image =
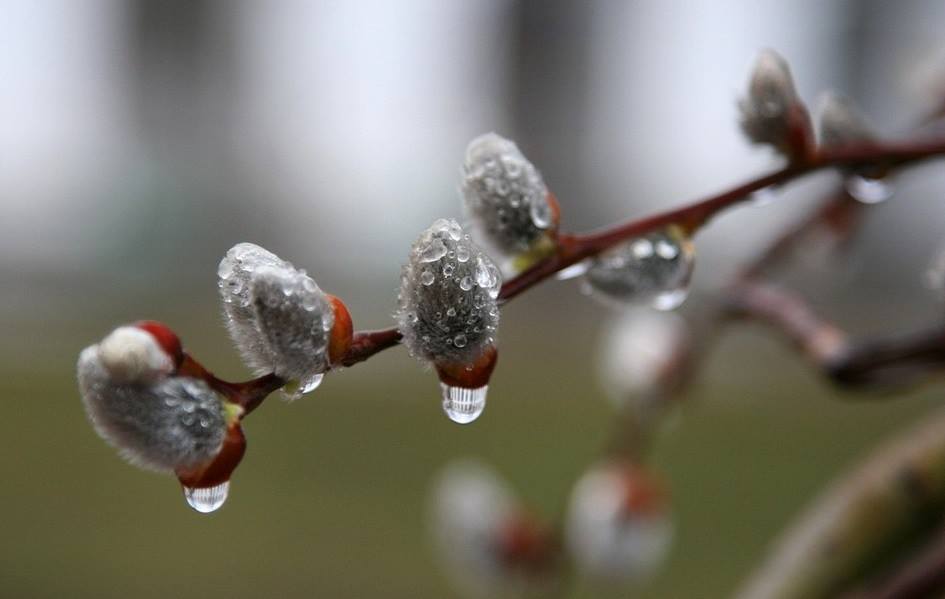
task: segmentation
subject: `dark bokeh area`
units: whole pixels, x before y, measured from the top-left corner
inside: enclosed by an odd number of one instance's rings
[[[561,200],[564,229],[584,230],[694,200],[776,167],[776,158],[745,143],[736,127],[736,103],[756,52],[770,46],[790,59],[800,93],[812,104],[832,87],[854,97],[882,134],[895,137],[927,109],[944,56],[945,5],[940,2],[613,2],[401,2],[0,0],[0,207],[0,396],[2,403],[0,469],[0,597],[455,597],[432,552],[426,523],[429,485],[439,468],[456,456],[476,456],[491,464],[546,519],[561,515],[575,480],[599,456],[614,420],[594,359],[614,315],[566,282],[548,282],[502,309],[501,356],[484,416],[472,426],[456,427],[440,413],[436,378],[397,348],[328,378],[316,392],[290,405],[275,395],[245,423],[250,447],[223,510],[205,517],[186,507],[176,481],[124,465],[88,425],[75,384],[78,351],[121,323],[148,317],[167,322],[206,365],[227,380],[249,379],[222,327],[214,273],[221,257],[235,242],[253,241],[306,269],[326,291],[345,298],[358,329],[391,326],[400,266],[414,237],[437,217],[461,217],[457,182],[465,144],[490,129],[515,139]],[[835,391],[774,335],[756,326],[738,325],[725,333],[653,448],[653,464],[670,483],[676,532],[668,562],[633,597],[727,597],[759,561],[768,542],[830,481],[887,436],[930,413],[941,403],[941,385],[894,397],[861,397]],[[945,171],[939,161],[901,175],[893,199],[872,208],[847,254],[828,263],[802,257],[789,280],[832,319],[863,336],[922,328],[942,317],[941,291],[929,290],[923,276],[945,235]],[[781,190],[775,203],[728,213],[698,238],[694,294],[681,311],[689,315],[768,239],[837,180],[826,172]],[[577,580],[572,597],[628,596]]]

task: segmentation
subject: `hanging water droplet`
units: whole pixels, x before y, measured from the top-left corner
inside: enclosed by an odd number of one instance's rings
[[[435,276],[432,272],[428,270],[424,270],[420,276],[420,281],[424,286],[428,286],[432,284],[435,280]]]
[[[464,245],[458,245],[456,251],[456,258],[458,262],[463,263],[467,262],[470,257],[470,252],[468,247]]]
[[[596,296],[621,303],[649,304],[659,310],[670,310],[679,306],[687,298],[694,260],[694,249],[691,241],[679,227],[671,226],[666,229],[623,243],[591,260],[585,276],[582,292],[591,292]]]
[[[844,185],[848,193],[855,199],[865,204],[875,204],[880,203],[890,198],[894,193],[894,188],[883,179],[868,178],[860,175],[852,175],[845,180]]]
[[[561,281],[568,280],[584,275],[590,266],[590,261],[583,261],[572,265],[558,272],[555,276],[556,279]]]
[[[214,487],[198,488],[183,487],[184,495],[187,502],[193,509],[201,513],[210,513],[220,509],[227,499],[229,488],[229,480]]]
[[[421,250],[419,258],[421,262],[427,263],[436,261],[447,255],[448,249],[442,239],[433,239],[425,248]]]
[[[467,291],[471,290],[474,285],[473,279],[469,276],[464,276],[460,281],[459,286],[463,291]]]
[[[311,376],[300,384],[300,390],[301,394],[307,394],[317,389],[324,379],[324,373],[319,373]]]
[[[468,341],[466,335],[462,333],[458,333],[453,340],[454,345],[458,348],[462,348],[466,346]]]
[[[304,395],[316,390],[320,385],[324,377],[324,373],[319,373],[310,376],[304,380],[298,381],[289,381],[282,389],[282,393],[285,398],[290,401],[294,401],[299,399]]]
[[[467,424],[476,420],[484,410],[488,385],[475,389],[456,387],[441,383],[443,410],[452,421],[461,424]]]

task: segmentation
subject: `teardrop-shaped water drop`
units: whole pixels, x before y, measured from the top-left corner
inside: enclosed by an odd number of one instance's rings
[[[880,203],[890,198],[894,194],[894,189],[889,183],[882,179],[869,178],[858,175],[852,175],[845,180],[844,185],[848,193],[855,199],[865,204],[875,204]]]
[[[443,410],[452,421],[461,424],[467,424],[476,420],[481,414],[485,407],[488,385],[474,389],[452,386],[441,382]]]
[[[324,378],[324,373],[319,373],[311,375],[303,380],[297,381],[291,381],[282,388],[282,392],[285,398],[290,401],[294,401],[299,399],[304,395],[316,390],[320,385]]]
[[[324,378],[324,373],[319,373],[311,376],[300,384],[300,390],[302,394],[307,394],[317,389],[321,384]]]
[[[183,487],[184,495],[187,502],[193,509],[201,513],[210,513],[220,509],[227,499],[229,488],[229,480],[213,487],[197,488]]]

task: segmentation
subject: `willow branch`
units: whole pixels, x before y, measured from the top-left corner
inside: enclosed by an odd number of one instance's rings
[[[662,229],[672,224],[681,225],[688,233],[695,233],[715,216],[729,208],[749,201],[752,193],[770,186],[784,183],[810,173],[827,168],[878,165],[889,168],[905,165],[945,154],[945,138],[909,142],[869,143],[822,150],[803,163],[792,164],[778,171],[757,178],[724,192],[676,209],[582,235],[560,234],[555,252],[502,286],[499,297],[501,303],[507,302],[566,268],[600,253],[621,242]],[[353,348],[341,363],[346,366],[351,366],[399,343],[400,337],[395,328],[356,334]]]

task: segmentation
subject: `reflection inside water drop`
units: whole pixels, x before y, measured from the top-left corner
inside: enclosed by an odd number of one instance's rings
[[[193,509],[201,513],[210,513],[219,509],[225,502],[228,496],[229,486],[229,480],[219,485],[213,487],[197,488],[183,487],[184,495],[187,502]]]
[[[582,291],[615,305],[638,304],[648,304],[659,310],[673,310],[687,298],[694,262],[694,249],[691,240],[680,227],[671,226],[665,229],[623,243],[591,259],[582,283]]]
[[[443,410],[452,421],[461,424],[467,424],[476,420],[484,410],[488,385],[474,389],[451,386],[441,382]]]
[[[293,401],[299,399],[304,395],[315,391],[320,385],[324,378],[324,372],[312,375],[301,381],[291,381],[282,388],[282,392],[286,399]]]

